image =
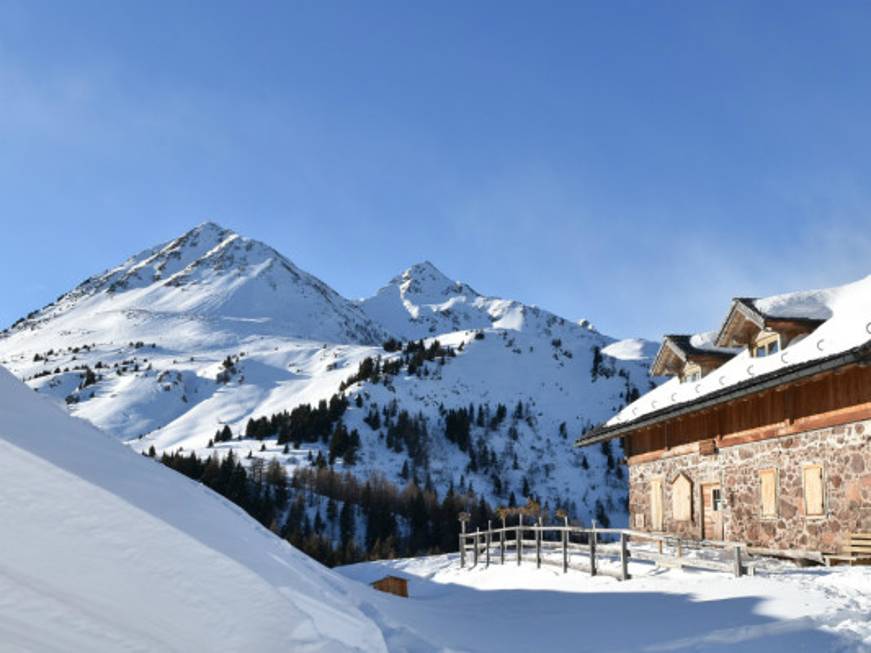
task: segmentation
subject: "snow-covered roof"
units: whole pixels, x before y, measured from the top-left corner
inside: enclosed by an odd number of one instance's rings
[[[733,348],[718,347],[715,343],[717,333],[716,330],[695,334],[688,337],[686,345],[697,351],[719,354],[731,354],[736,352]]]
[[[650,368],[650,373],[655,376],[666,375],[670,373],[669,367],[677,361],[679,365],[683,365],[692,360],[724,361],[738,353],[739,348],[721,347],[714,344],[718,332],[711,331],[693,335],[685,334],[674,334],[666,335],[657,350]]]
[[[769,316],[826,320],[807,336],[796,340],[778,354],[762,358],[752,358],[747,350],[742,351],[696,383],[681,383],[679,378],[674,378],[652,390],[624,408],[603,425],[603,429],[626,425],[657,412],[682,404],[690,404],[718,391],[782,370],[798,366],[807,362],[830,357],[871,341],[871,275],[860,280],[840,287],[819,290],[798,292],[753,300],[755,306]],[[701,334],[694,345],[704,347],[711,341],[707,334]]]

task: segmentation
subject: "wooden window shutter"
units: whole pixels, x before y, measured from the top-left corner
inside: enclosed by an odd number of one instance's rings
[[[810,465],[803,468],[803,477],[805,508],[805,512],[806,516],[820,516],[824,514],[824,500],[822,476],[823,471],[821,465]]]
[[[661,531],[663,527],[662,483],[660,479],[650,480],[650,497],[651,527],[653,531]]]
[[[777,471],[774,469],[759,470],[761,502],[761,513],[762,517],[777,517]]]
[[[677,521],[690,521],[692,517],[692,483],[685,475],[681,474],[676,478],[672,484],[672,516]]]

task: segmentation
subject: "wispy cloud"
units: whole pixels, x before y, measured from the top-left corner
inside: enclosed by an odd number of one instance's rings
[[[457,263],[482,285],[481,292],[520,292],[523,297],[569,317],[588,316],[612,333],[656,338],[667,332],[698,331],[717,328],[732,296],[758,296],[845,283],[871,273],[871,199],[853,185],[834,184],[831,188],[795,189],[782,209],[796,216],[779,224],[764,223],[756,230],[746,216],[728,220],[729,207],[695,207],[692,217],[672,211],[668,206],[632,205],[630,201],[603,206],[581,181],[569,180],[544,164],[496,174],[479,185],[479,189],[448,210],[454,238],[473,242],[482,256]]]

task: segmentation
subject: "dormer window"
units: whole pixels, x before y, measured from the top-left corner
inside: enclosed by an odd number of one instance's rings
[[[753,357],[770,356],[780,351],[791,343],[812,332],[826,320],[821,318],[798,315],[784,315],[782,309],[776,314],[764,312],[758,308],[756,298],[734,298],[731,308],[715,340],[715,344],[721,347],[747,347]]]
[[[685,383],[696,382],[702,379],[702,369],[700,365],[693,363],[687,363],[684,368],[683,372],[681,375],[681,382]]]
[[[711,333],[692,335],[666,335],[651,367],[651,375],[656,376],[677,376],[681,383],[697,382],[712,370],[716,368],[737,353],[737,349],[728,349],[715,346],[711,342],[715,334]]]
[[[769,331],[765,330],[760,332],[751,348],[751,353],[753,357],[759,358],[772,355],[778,353],[781,348],[781,338],[779,333]]]

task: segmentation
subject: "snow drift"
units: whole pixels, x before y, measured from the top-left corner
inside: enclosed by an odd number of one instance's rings
[[[209,490],[145,458],[33,392],[0,368],[0,520],[4,524],[3,553],[0,563],[0,648],[7,650],[64,651],[237,651],[250,648],[260,651],[294,651],[386,650],[380,630],[357,608],[347,582],[286,544]]]

